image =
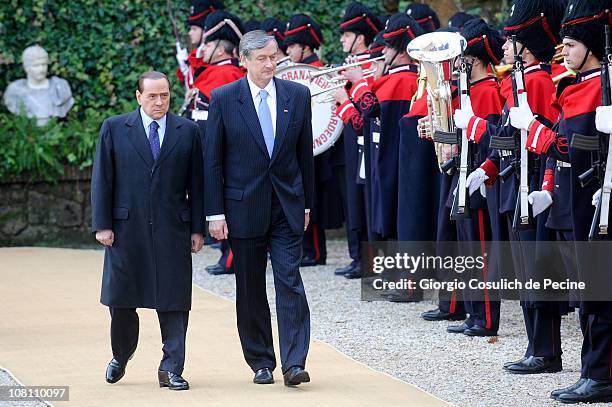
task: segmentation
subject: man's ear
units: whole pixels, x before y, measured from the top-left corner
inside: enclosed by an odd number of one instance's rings
[[[141,99],[142,95],[139,90],[136,90],[135,94],[139,105],[141,105]]]

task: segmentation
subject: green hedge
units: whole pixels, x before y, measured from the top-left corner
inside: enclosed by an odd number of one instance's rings
[[[94,152],[96,135],[103,119],[109,115],[121,113],[135,107],[135,83],[140,73],[152,69],[168,73],[173,81],[173,96],[172,110],[176,111],[181,104],[184,92],[174,75],[176,68],[174,39],[165,1],[135,0],[6,0],[0,2],[0,97],[10,82],[25,76],[21,64],[21,53],[28,45],[41,44],[50,54],[49,74],[59,76],[69,81],[75,100],[75,104],[66,121],[52,123],[40,129],[27,119],[12,117],[0,103],[0,177],[29,173],[38,173],[50,177],[57,176],[65,164],[90,165]],[[260,20],[273,14],[285,22],[292,13],[307,12],[316,18],[323,27],[326,44],[323,49],[324,61],[340,63],[342,56],[337,28],[347,1],[307,0],[296,1],[242,0],[232,2],[227,0],[226,7],[245,21],[252,18]],[[189,1],[174,1],[173,6],[179,29],[186,41]],[[369,0],[365,2],[379,13],[383,2]]]

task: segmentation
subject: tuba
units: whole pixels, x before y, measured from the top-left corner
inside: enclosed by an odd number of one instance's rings
[[[406,48],[410,57],[420,62],[419,88],[427,87],[428,112],[430,131],[433,136],[436,154],[441,171],[445,171],[443,164],[451,158],[452,146],[441,142],[439,137],[436,137],[436,133],[451,133],[456,132],[453,120],[451,78],[454,68],[455,58],[461,55],[462,45],[466,41],[460,34],[445,32],[434,32],[419,36],[411,41]]]

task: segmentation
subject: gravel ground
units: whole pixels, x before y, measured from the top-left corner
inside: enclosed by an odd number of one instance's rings
[[[356,360],[419,387],[440,398],[459,406],[543,406],[560,405],[549,398],[550,391],[573,383],[579,378],[581,337],[577,315],[572,313],[562,321],[562,331],[564,371],[556,374],[516,375],[505,373],[501,368],[504,362],[519,359],[527,346],[520,306],[517,302],[503,302],[500,329],[497,341],[446,333],[447,322],[426,322],[419,317],[420,313],[436,306],[432,300],[416,303],[360,302],[360,280],[348,280],[333,275],[334,268],[348,264],[346,242],[339,240],[328,241],[327,265],[301,269],[311,311],[312,337],[327,343]],[[217,261],[219,251],[207,247],[194,258],[194,281],[196,285],[231,300],[235,300],[234,275],[212,276],[205,272],[204,267]],[[274,316],[274,295],[272,275],[270,271],[267,276],[269,302]],[[589,404],[593,406],[604,406],[607,404]],[[428,298],[434,298],[434,293],[429,293]]]
[[[38,401],[22,401],[14,402],[4,401],[0,400],[0,406],[5,407],[47,407],[48,404]],[[1,368],[0,369],[0,388],[4,386],[20,386],[21,384],[15,380],[15,378],[7,371]]]

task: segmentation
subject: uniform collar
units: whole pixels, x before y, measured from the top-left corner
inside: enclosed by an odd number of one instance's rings
[[[576,83],[580,83],[598,77],[600,77],[602,71],[598,68],[583,72],[577,74]]]
[[[418,73],[418,69],[417,65],[413,64],[406,64],[402,65],[399,65],[391,67],[389,69],[387,73],[389,75],[401,72],[409,72]]]
[[[319,60],[318,56],[315,54],[313,54],[308,57],[305,58],[300,61],[300,63],[306,64],[310,64]]]

